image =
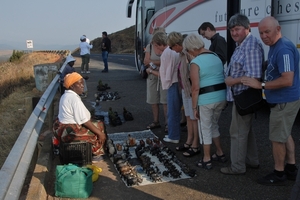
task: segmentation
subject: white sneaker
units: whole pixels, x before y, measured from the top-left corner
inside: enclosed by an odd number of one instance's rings
[[[86,71],[87,74],[91,73],[89,72],[91,71]]]
[[[175,143],[179,143],[179,140],[173,140],[167,137],[166,137],[162,139],[166,142]]]
[[[165,138],[168,138],[168,135],[165,135]]]
[[[83,74],[86,72],[82,71],[80,72]]]

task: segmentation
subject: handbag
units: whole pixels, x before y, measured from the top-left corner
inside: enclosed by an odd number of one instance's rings
[[[59,197],[78,198],[88,198],[92,192],[93,186],[92,178],[93,172],[90,168],[84,167],[79,167],[75,165],[71,164],[67,165],[57,165],[56,170],[55,192],[55,196]]]
[[[241,116],[247,115],[253,113],[254,113],[260,109],[264,106],[265,102],[262,97],[262,90],[259,89],[249,88],[248,89],[243,91],[238,95],[233,95],[237,111]]]
[[[140,74],[143,79],[147,79],[148,75],[147,70],[146,72],[147,67],[143,64],[141,65]]]

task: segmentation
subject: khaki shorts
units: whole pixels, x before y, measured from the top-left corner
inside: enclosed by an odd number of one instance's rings
[[[222,111],[225,107],[227,103],[226,101],[222,101],[216,103],[204,105],[199,106],[199,110],[200,120],[198,120],[199,134],[200,144],[203,144],[208,145],[212,144],[212,139],[220,136],[218,121]]]
[[[272,108],[271,109],[269,127],[269,139],[272,141],[286,143],[288,139],[288,138],[291,134],[292,127],[300,107],[300,100],[297,100],[297,101],[285,103],[276,104],[276,106]]]
[[[149,104],[167,104],[167,90],[163,90],[162,87],[161,80],[158,79],[158,77],[152,74],[149,74],[147,80],[147,98],[146,102]]]

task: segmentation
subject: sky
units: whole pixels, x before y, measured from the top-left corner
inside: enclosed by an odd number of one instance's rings
[[[0,13],[0,49],[5,49],[6,45],[19,48],[27,49],[26,40],[33,40],[33,49],[42,46],[50,47],[59,46],[78,45],[80,36],[85,35],[91,40],[102,36],[102,31],[106,31],[110,34],[132,26],[135,22],[134,18],[126,18],[126,8],[128,0],[53,0],[1,0]]]

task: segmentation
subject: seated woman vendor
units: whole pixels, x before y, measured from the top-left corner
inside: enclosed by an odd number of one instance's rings
[[[77,141],[81,141],[88,142],[92,144],[92,152],[93,156],[99,156],[104,154],[103,146],[105,145],[106,137],[107,133],[106,132],[104,123],[102,121],[92,122],[90,113],[83,103],[79,95],[83,93],[84,89],[84,79],[79,73],[73,72],[74,73],[67,74],[64,79],[64,85],[67,90],[65,92],[61,97],[59,104],[59,108],[58,121],[54,125],[54,133],[59,140],[67,143]]]

